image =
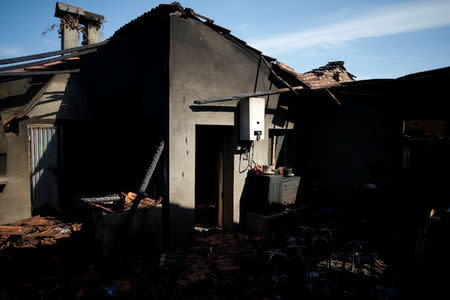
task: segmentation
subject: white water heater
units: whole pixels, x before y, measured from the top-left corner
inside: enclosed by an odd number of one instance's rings
[[[240,140],[254,140],[258,141],[264,139],[264,132],[265,110],[265,98],[260,98],[252,97],[240,100]]]

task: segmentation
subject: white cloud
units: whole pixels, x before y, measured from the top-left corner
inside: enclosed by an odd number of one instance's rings
[[[353,40],[364,38],[376,37],[420,30],[450,25],[450,1],[427,1],[425,2],[386,6],[378,8],[368,13],[357,16],[355,18],[309,30],[294,32],[259,40],[256,40],[248,44],[269,54],[279,54],[315,46],[321,46],[338,45]]]

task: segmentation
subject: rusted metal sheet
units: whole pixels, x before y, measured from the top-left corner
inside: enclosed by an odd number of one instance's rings
[[[59,209],[58,188],[58,182],[56,173],[58,168],[59,137],[55,127],[51,126],[28,126],[29,135],[31,170],[30,178],[31,182],[31,186],[32,206],[34,210],[45,209],[49,209],[54,210]]]

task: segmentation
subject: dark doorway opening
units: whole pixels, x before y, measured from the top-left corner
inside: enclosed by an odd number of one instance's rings
[[[233,217],[231,213],[232,207],[232,177],[233,175],[231,138],[233,131],[233,127],[229,126],[218,126],[196,125],[196,153],[195,176],[195,224],[205,227],[213,227],[217,226],[222,227],[227,226],[229,219]]]

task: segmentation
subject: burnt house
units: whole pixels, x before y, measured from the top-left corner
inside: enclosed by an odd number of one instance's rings
[[[38,62],[14,75],[5,72],[2,76],[4,99],[12,101],[12,87],[25,83],[19,88],[22,103],[2,107],[2,117],[7,133],[2,136],[7,164],[4,189],[0,196],[2,223],[25,217],[48,209],[70,214],[81,196],[136,190],[146,171],[158,144],[163,140],[166,146],[147,191],[152,198],[163,197],[164,235],[171,246],[185,246],[190,244],[194,224],[202,214],[201,209],[208,208],[208,223],[231,229],[240,228],[244,220],[242,202],[247,171],[253,167],[255,162],[264,165],[273,163],[270,138],[276,130],[292,130],[293,124],[288,116],[287,103],[282,103],[276,93],[263,99],[263,120],[258,121],[262,129],[252,133],[254,141],[241,142],[239,128],[240,99],[200,106],[194,104],[195,99],[262,91],[275,91],[290,85],[279,76],[275,59],[266,56],[231,34],[229,30],[215,24],[213,20],[174,3],[167,5],[160,5],[120,28],[109,40],[79,49],[72,48],[72,53],[58,60],[59,69]],[[49,164],[43,172],[56,178],[37,181],[46,200],[54,187],[54,203],[45,202],[45,207],[38,207],[36,187],[30,181],[34,174],[33,159],[42,164],[45,155]],[[57,4],[57,15],[62,18],[68,14],[79,21],[88,15],[98,22],[101,18],[76,7],[62,6],[65,13],[58,14],[61,4]],[[33,156],[33,140],[35,134],[43,154]],[[69,39],[73,35],[64,33],[61,37]],[[33,85],[34,81],[42,78],[39,86]],[[25,108],[31,103],[33,107],[32,112]],[[35,93],[27,94],[32,85]],[[34,127],[44,128],[34,133]]]
[[[0,69],[1,112],[3,122],[1,167],[0,222],[5,223],[39,213],[75,214],[82,196],[136,191],[144,176],[158,145],[163,140],[165,147],[146,192],[150,198],[163,198],[163,234],[169,247],[189,247],[195,223],[203,223],[232,230],[243,229],[247,223],[248,173],[256,164],[278,167],[289,166],[302,178],[299,199],[313,200],[324,208],[369,209],[375,206],[394,217],[401,207],[425,206],[430,192],[443,181],[436,170],[447,165],[444,153],[447,130],[448,110],[440,94],[449,69],[436,70],[395,79],[356,81],[339,60],[303,74],[251,47],[212,20],[176,3],[160,5],[120,28],[109,40],[98,43],[99,25],[104,17],[57,2],[56,14],[64,25],[70,18],[87,24],[86,47],[66,48],[78,46],[78,29],[63,25],[62,43],[63,55],[51,60]],[[248,131],[252,138],[242,138],[241,129],[242,100],[259,91],[269,91],[262,96],[263,111],[258,130]],[[397,202],[378,201],[379,197],[364,197],[360,188],[364,186],[376,186],[386,195],[396,195]],[[206,105],[197,105],[195,100],[237,95],[229,101],[212,101]],[[438,147],[428,140],[436,136]],[[424,156],[430,147],[436,150]]]
[[[80,8],[56,2],[55,16],[60,18],[61,46],[62,50],[23,57],[1,60],[1,66],[0,81],[1,115],[2,120],[1,149],[1,166],[0,223],[6,223],[25,218],[33,214],[61,213],[64,171],[63,140],[63,123],[69,120],[80,120],[84,118],[85,106],[80,79],[75,73],[79,72],[82,55],[93,53],[101,40],[100,25],[105,20],[103,16],[85,11]],[[73,49],[79,44],[79,28],[82,24],[86,30],[83,39],[84,47]],[[36,62],[28,61],[45,58]]]
[[[142,176],[153,154],[153,148],[163,139],[167,146],[155,177],[155,185],[151,187],[149,192],[164,197],[163,207],[167,223],[163,226],[171,246],[184,246],[190,245],[194,223],[198,222],[204,208],[211,213],[207,214],[208,223],[230,229],[240,229],[245,217],[242,205],[245,182],[248,170],[254,166],[253,161],[262,164],[269,164],[269,138],[264,138],[250,142],[241,143],[239,127],[239,100],[220,102],[209,105],[194,105],[195,99],[260,91],[275,90],[286,87],[272,68],[273,59],[265,56],[231,34],[229,29],[218,26],[209,19],[175,3],[170,5],[161,5],[127,24],[116,32],[100,50],[97,57],[86,60],[85,65],[90,71],[86,86],[92,122],[84,133],[89,132],[89,143],[92,147],[84,148],[85,156],[96,157],[95,163],[104,163],[98,170],[108,170],[108,176],[102,175],[105,189],[112,186],[128,187],[135,186]],[[269,137],[269,129],[292,129],[293,125],[288,118],[286,109],[281,107],[276,94],[264,99],[265,110],[262,136]],[[77,164],[71,173],[78,177],[84,170]],[[92,180],[87,180],[92,183],[100,177],[91,172]],[[92,149],[99,149],[93,156]],[[123,177],[123,171],[130,175]]]

